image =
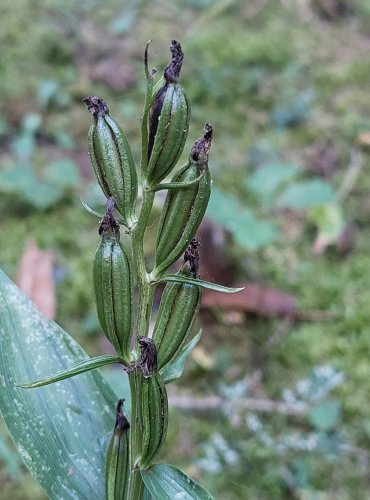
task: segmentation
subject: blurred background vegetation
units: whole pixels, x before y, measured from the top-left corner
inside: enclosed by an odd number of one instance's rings
[[[86,137],[91,118],[81,101],[85,95],[98,95],[107,100],[112,114],[126,131],[137,159],[140,152],[139,123],[144,93],[143,52],[147,39],[152,39],[149,62],[161,72],[169,57],[169,42],[173,37],[181,41],[186,56],[181,80],[192,103],[191,129],[184,157],[208,120],[216,129],[210,164],[215,182],[203,232],[204,278],[216,278],[222,283],[247,285],[237,303],[226,303],[218,297],[208,296],[200,318],[204,333],[180,382],[174,385],[168,443],[161,458],[184,468],[221,499],[364,499],[370,497],[370,347],[369,192],[370,102],[368,91],[370,76],[370,0],[217,0],[148,1],[144,0],[1,0],[0,113],[0,267],[14,279],[22,279],[21,257],[32,242],[53,257],[52,284],[56,291],[56,320],[93,355],[110,351],[97,322],[92,293],[91,262],[98,241],[97,220],[81,208],[80,197],[101,212],[103,198],[93,180],[87,152]],[[0,427],[0,495],[2,499],[43,499],[43,493],[22,465],[2,423]],[[121,372],[106,372],[122,396]],[[147,243],[152,246],[155,228]]]

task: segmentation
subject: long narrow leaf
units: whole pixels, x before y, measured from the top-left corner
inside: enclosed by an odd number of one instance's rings
[[[17,383],[16,386],[23,388],[35,388],[44,386],[64,380],[83,373],[106,365],[118,363],[123,363],[123,359],[118,356],[110,356],[100,356],[88,359],[81,362],[77,364],[66,370],[57,373],[49,377],[36,381],[28,383]]]
[[[201,329],[195,337],[189,342],[185,345],[173,362],[172,362],[165,366],[161,372],[161,376],[163,383],[167,384],[181,377],[185,364],[192,351],[199,341],[202,333]]]
[[[163,464],[155,464],[147,470],[142,470],[141,474],[146,487],[154,498],[164,500],[172,500],[176,499],[187,500],[212,500],[213,498],[211,494],[204,488],[197,483],[179,469],[171,465]]]
[[[0,270],[0,407],[2,415],[24,461],[51,499],[76,500],[82,499],[101,500],[104,496],[104,439],[112,430],[115,420],[116,397],[97,370],[39,389],[26,390],[15,386],[16,382],[40,379],[51,373],[69,369],[74,364],[89,360],[88,356],[76,342],[57,325],[42,315],[16,286]]]
[[[228,287],[198,279],[188,277],[177,274],[167,274],[157,279],[155,283],[164,282],[173,282],[186,283],[196,285],[202,288],[210,289],[216,291],[227,293],[235,293],[240,291],[244,289],[244,287],[238,288],[234,288]]]

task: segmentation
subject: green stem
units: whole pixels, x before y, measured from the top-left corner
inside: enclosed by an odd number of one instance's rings
[[[146,336],[148,332],[155,287],[150,282],[146,267],[143,245],[144,237],[154,200],[155,194],[150,192],[144,186],[142,204],[138,221],[132,233],[132,249],[133,259],[136,271],[138,291],[139,291],[138,316],[136,331],[137,335],[142,335]],[[142,431],[141,409],[140,407],[141,401],[142,375],[140,370],[136,370],[129,374],[129,379],[131,395],[131,426],[130,433],[131,471],[129,500],[141,500],[144,490],[144,486],[139,469],[137,467],[138,460],[140,459]],[[135,342],[136,359],[138,356],[138,346]]]
[[[146,266],[143,246],[144,238],[154,200],[155,193],[148,190],[145,183],[148,161],[148,115],[152,101],[153,78],[148,69],[148,42],[145,52],[145,70],[147,87],[143,114],[141,120],[141,127],[142,145],[140,170],[143,186],[143,195],[142,204],[138,220],[132,231],[132,253],[136,274],[139,294],[138,309],[138,316],[136,330],[137,335],[147,336],[148,332],[155,287],[150,281]],[[129,376],[131,396],[130,460],[131,472],[128,500],[141,500],[144,492],[144,484],[137,464],[140,458],[142,434],[143,434],[141,412],[142,382],[142,375],[140,370],[135,369]],[[138,345],[135,341],[135,357],[138,358]]]
[[[133,259],[135,263],[137,279],[137,283],[139,290],[139,303],[138,310],[137,335],[141,335],[146,336],[148,331],[152,304],[154,293],[154,286],[150,284],[149,276],[147,272],[143,247],[144,236],[154,199],[155,193],[150,192],[144,187],[142,205],[139,218],[136,226],[132,234],[132,243]]]

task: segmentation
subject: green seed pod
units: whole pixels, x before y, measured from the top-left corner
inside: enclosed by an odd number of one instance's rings
[[[114,197],[116,202],[116,207],[126,222],[128,227],[132,227],[136,223],[135,206],[137,198],[137,176],[134,161],[128,141],[124,133],[118,124],[110,117],[108,108],[106,102],[98,97],[86,97],[84,100],[93,116],[94,120],[90,128],[88,136],[88,143],[89,153],[95,174],[100,186],[107,198]]]
[[[144,469],[149,468],[152,462],[166,438],[168,422],[168,402],[166,389],[158,374],[148,378],[143,378],[141,400],[142,424],[143,428],[141,457],[139,463],[139,468]]]
[[[131,359],[130,344],[133,328],[132,299],[132,275],[129,255],[119,240],[118,224],[114,220],[112,215],[107,211],[99,230],[102,237],[95,254],[93,269],[93,279],[98,316],[102,329],[119,354],[129,363]]]
[[[107,449],[105,464],[105,478],[106,500],[121,500],[126,498],[126,494],[129,490],[130,467],[129,452],[129,435],[128,430],[130,427],[129,422],[123,414],[122,410],[124,399],[118,401],[116,412],[116,422],[114,430]]]
[[[179,258],[189,244],[201,223],[209,201],[211,189],[211,180],[208,168],[208,156],[211,143],[213,130],[210,125],[206,123],[204,138],[197,140],[194,145],[190,154],[188,164],[172,177],[171,183],[186,183],[194,180],[204,173],[200,181],[195,184],[179,189],[170,189],[167,194],[165,202],[160,218],[157,235],[156,248],[156,264],[153,273],[153,277],[157,276]]]
[[[153,334],[153,340],[157,348],[157,361],[159,371],[175,358],[177,354],[188,338],[190,334],[200,306],[202,294],[201,288],[193,284],[171,282],[167,284],[163,292]],[[182,276],[189,276],[196,278],[197,274],[192,271],[190,262],[185,262],[178,274]]]
[[[182,87],[178,82],[183,60],[183,54],[180,43],[173,39],[171,47],[172,59],[165,69],[163,81],[159,89],[155,88],[155,94],[149,116],[148,161],[147,179],[149,185],[153,187],[157,184],[169,174],[176,164],[180,157],[184,148],[189,128],[190,110],[190,105],[186,97]]]

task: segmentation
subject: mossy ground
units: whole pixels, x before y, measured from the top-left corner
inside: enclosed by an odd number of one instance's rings
[[[22,118],[33,111],[41,115],[42,125],[35,135],[36,145],[32,160],[39,176],[54,156],[71,158],[81,167],[82,181],[45,211],[36,210],[19,197],[2,193],[0,201],[0,265],[14,278],[21,253],[32,237],[40,247],[55,251],[58,322],[84,345],[91,355],[101,352],[102,344],[92,294],[91,261],[98,239],[96,221],[81,208],[77,199],[85,195],[92,180],[86,150],[86,134],[91,120],[80,99],[85,95],[102,95],[109,102],[112,114],[122,123],[137,158],[139,154],[139,120],[143,98],[142,52],[148,38],[152,38],[151,63],[161,69],[168,58],[168,41],[176,37],[182,42],[185,52],[183,82],[193,107],[188,145],[200,135],[204,122],[210,121],[216,130],[211,163],[215,185],[246,203],[254,201],[244,184],[256,165],[272,159],[299,165],[304,176],[310,177],[310,155],[319,145],[334,147],[336,160],[329,181],[336,190],[344,179],[353,151],[361,151],[362,171],[341,206],[346,220],[353,220],[357,228],[355,245],[344,258],[334,247],[317,257],[312,252],[314,232],[302,213],[293,232],[282,214],[278,216],[280,233],[276,241],[254,253],[232,245],[227,249],[238,271],[237,281],[257,279],[296,296],[300,310],[328,311],[333,316],[326,320],[287,320],[276,318],[247,317],[244,325],[225,326],[209,319],[199,348],[208,362],[192,361],[180,386],[196,396],[222,394],[222,383],[231,387],[260,370],[259,396],[280,400],[283,390],[306,378],[315,366],[330,366],[344,374],[344,381],[327,396],[340,403],[340,417],[329,431],[319,436],[323,444],[314,450],[278,447],[250,430],[245,412],[235,419],[232,408],[203,413],[172,409],[168,443],[162,455],[165,460],[185,467],[189,473],[205,483],[218,499],[244,498],[356,499],[369,498],[370,382],[370,347],[369,196],[370,184],[368,151],[359,147],[358,133],[370,131],[369,62],[370,1],[351,1],[348,15],[327,20],[319,7],[330,2],[216,2],[183,0],[175,3],[134,1],[123,3],[113,0],[92,7],[88,2],[32,2],[20,1],[1,5],[2,36],[0,136],[1,169],[14,165],[14,139],[20,138]],[[290,417],[274,413],[258,414],[264,433],[280,443],[286,436],[318,432],[306,417]],[[1,498],[43,498],[27,472],[15,482],[4,472],[0,475]],[[129,64],[134,75],[122,74],[122,90],[113,87],[95,68],[104,60],[109,66],[108,74],[117,71],[117,59]],[[267,340],[279,329],[284,332],[272,348],[265,350]],[[58,89],[47,98],[43,82],[52,80]],[[271,215],[257,206],[256,210],[268,219]]]

